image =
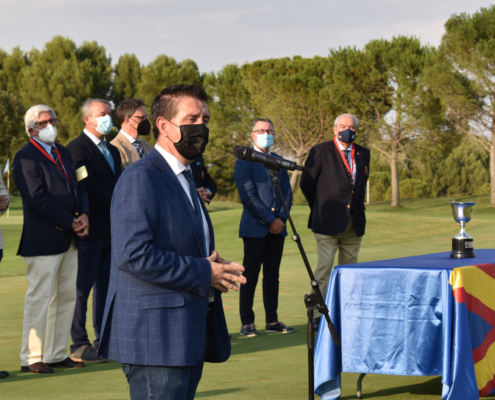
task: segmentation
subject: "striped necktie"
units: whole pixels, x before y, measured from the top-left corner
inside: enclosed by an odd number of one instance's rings
[[[103,140],[99,143],[100,148],[102,149],[102,153],[107,161],[109,165],[114,173],[115,175],[114,161],[112,156],[110,152],[107,147],[106,142],[107,141]]]
[[[133,147],[134,146],[138,153],[141,159],[145,157],[145,153],[143,148],[141,144],[139,138],[132,143]]]
[[[353,178],[349,171],[347,167],[344,162],[344,164],[345,170],[349,181],[352,186],[353,183]],[[352,150],[346,150],[348,149],[344,150],[343,151],[345,158],[345,159],[349,165],[349,167],[353,167],[349,164],[349,152]]]
[[[52,145],[51,150],[51,154],[53,159],[61,170],[63,171],[64,170],[61,161],[58,157],[57,151],[56,150],[55,145]]]

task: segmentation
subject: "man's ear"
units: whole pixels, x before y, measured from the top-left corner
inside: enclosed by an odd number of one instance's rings
[[[168,122],[165,118],[161,117],[158,117],[156,121],[156,125],[161,134],[163,134],[167,136],[168,138]]]

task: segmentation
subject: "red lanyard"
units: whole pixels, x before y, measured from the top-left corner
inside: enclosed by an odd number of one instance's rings
[[[348,158],[344,156],[344,154],[339,145],[335,136],[334,136],[333,140],[334,140],[335,145],[339,151],[340,154],[349,173],[353,180],[354,178],[354,174],[353,176],[354,168],[355,148],[352,144],[351,161],[351,167],[350,167],[348,162]]]
[[[30,141],[36,148],[41,151],[43,155],[53,162],[64,174],[69,181],[71,181],[70,180],[64,168],[60,167],[55,161],[33,138],[31,138]],[[55,149],[61,165],[62,163],[61,156],[57,147],[55,145]]]

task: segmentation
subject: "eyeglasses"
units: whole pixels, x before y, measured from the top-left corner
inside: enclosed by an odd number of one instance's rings
[[[140,121],[141,122],[147,119],[149,119],[149,116],[147,115],[143,116],[133,116],[129,117],[130,119],[134,118],[138,118]]]
[[[56,118],[52,118],[52,119],[41,121],[39,121],[35,122],[35,126],[39,127],[40,128],[45,128],[49,124],[55,126],[57,126],[58,122],[58,119]]]
[[[255,131],[252,132],[258,134],[263,134],[268,133],[266,134],[270,135],[274,136],[275,134],[275,130],[267,130],[263,129],[259,129]]]
[[[356,131],[356,126],[352,125],[338,125],[338,128],[342,130],[351,129],[352,131]]]

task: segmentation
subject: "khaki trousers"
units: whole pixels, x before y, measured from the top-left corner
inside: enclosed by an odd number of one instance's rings
[[[53,363],[61,361],[67,358],[67,352],[76,299],[76,284],[78,260],[77,256],[78,252],[73,243],[66,253],[49,256],[25,257],[24,259],[27,266],[27,280],[29,285],[25,299],[21,355],[21,366],[27,366],[38,362]],[[45,341],[44,356],[42,350],[44,337]]]
[[[315,233],[317,248],[318,263],[314,273],[315,277],[319,284],[322,295],[326,300],[326,294],[331,273],[333,268],[334,260],[337,250],[339,251],[338,261],[338,265],[357,263],[362,237],[357,236],[354,230],[353,223],[353,216],[350,215],[347,226],[343,234],[339,236],[330,236]],[[314,312],[315,317],[322,316],[316,308]]]

